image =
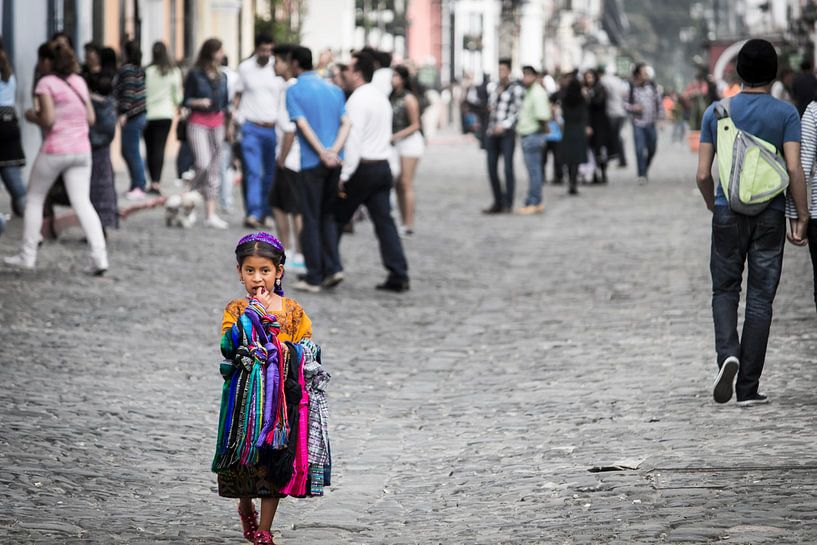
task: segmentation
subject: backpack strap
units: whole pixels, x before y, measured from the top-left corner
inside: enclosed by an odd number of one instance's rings
[[[726,118],[731,116],[731,97],[727,97],[717,102],[715,108],[716,117],[718,120]]]

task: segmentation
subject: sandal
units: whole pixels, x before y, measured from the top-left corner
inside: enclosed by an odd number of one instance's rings
[[[239,507],[238,512],[242,522],[243,530],[243,535],[246,540],[252,543],[253,541],[258,529],[257,511],[253,508],[252,512],[249,514],[242,513]]]
[[[270,532],[266,531],[257,531],[255,534],[254,545],[275,545],[272,536]]]

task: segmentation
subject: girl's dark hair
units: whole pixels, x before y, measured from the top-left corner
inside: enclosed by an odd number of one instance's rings
[[[202,45],[195,63],[196,67],[203,71],[208,71],[208,70],[217,72],[219,71],[219,67],[215,60],[215,53],[222,48],[222,41],[216,38],[208,38]]]
[[[151,65],[156,66],[162,76],[166,76],[173,67],[169,57],[166,45],[160,41],[156,41],[152,47],[152,60]]]
[[[139,45],[137,41],[131,40],[126,42],[124,48],[125,58],[125,62],[137,66],[141,66],[142,60],[142,52]]]
[[[584,98],[582,94],[582,86],[577,77],[572,77],[568,82],[563,100],[563,105],[570,107],[576,106],[584,102]]]
[[[1,47],[0,50],[0,78],[4,82],[8,82],[10,78],[13,73],[13,69],[6,53]]]
[[[280,267],[284,261],[284,253],[276,249],[269,244],[257,240],[244,243],[238,246],[235,251],[237,262],[239,266],[243,265],[244,260],[248,257],[255,256],[271,259],[276,267]]]
[[[403,83],[404,89],[408,92],[412,94],[416,94],[410,74],[408,68],[403,65],[398,65],[393,68],[393,72],[399,76]]]

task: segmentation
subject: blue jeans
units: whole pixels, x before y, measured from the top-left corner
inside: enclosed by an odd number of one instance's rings
[[[543,133],[535,133],[521,137],[521,144],[525,163],[529,176],[529,186],[528,195],[525,201],[525,205],[537,205],[541,204],[542,198],[542,186],[543,172],[542,168],[543,158],[543,153],[546,143],[546,135]]]
[[[633,129],[638,177],[646,177],[651,163],[656,152],[657,140],[656,126],[653,124],[645,127],[640,127],[633,124]]]
[[[781,275],[786,231],[785,219],[782,211],[768,208],[755,217],[733,213],[727,206],[716,206],[713,216],[710,267],[712,279],[712,305],[718,367],[730,356],[738,357],[740,365],[736,386],[737,400],[745,399],[757,392],[760,377],[764,366],[772,315],[772,307]],[[737,326],[743,268],[748,259],[748,273],[745,313],[742,336],[738,337]]]
[[[121,153],[126,163],[129,173],[131,181],[131,190],[138,189],[144,190],[146,185],[145,176],[145,164],[142,156],[140,147],[143,131],[146,124],[146,113],[141,113],[128,119],[121,131]]]
[[[515,191],[515,182],[513,161],[516,133],[512,130],[507,130],[501,135],[486,134],[485,139],[485,146],[487,153],[488,169],[490,181],[494,199],[494,207],[508,209],[512,208]],[[501,155],[503,159],[506,189],[503,193],[498,174],[498,160]]]
[[[11,201],[13,213],[17,216],[22,217],[24,213],[26,200],[26,188],[23,181],[22,168],[18,166],[9,166],[5,167],[0,167],[0,178],[2,178],[3,182],[11,197]]]
[[[241,146],[244,159],[247,216],[252,216],[260,221],[271,214],[269,203],[269,197],[274,181],[276,170],[276,133],[275,128],[269,128],[256,125],[251,122],[245,122],[242,126],[242,137]]]

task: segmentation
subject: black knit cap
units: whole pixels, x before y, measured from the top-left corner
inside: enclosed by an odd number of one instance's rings
[[[738,74],[747,85],[757,87],[767,85],[776,79],[778,63],[776,50],[770,42],[760,39],[751,39],[745,43],[738,54],[736,68]]]

